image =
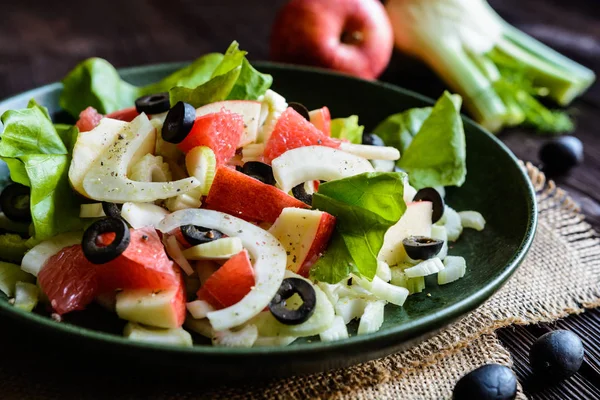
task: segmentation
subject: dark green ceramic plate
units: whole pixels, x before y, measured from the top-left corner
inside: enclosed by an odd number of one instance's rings
[[[423,340],[478,306],[502,286],[522,261],[532,241],[536,225],[536,205],[532,186],[511,152],[497,139],[469,120],[465,119],[468,173],[464,187],[448,190],[447,203],[457,210],[478,210],[486,217],[487,225],[483,232],[466,230],[458,242],[452,246],[450,253],[466,257],[468,270],[464,279],[438,288],[435,279],[428,280],[425,292],[409,297],[404,307],[387,306],[385,324],[378,333],[331,343],[305,340],[284,348],[235,349],[204,346],[181,348],[135,343],[119,336],[123,324],[116,317],[92,310],[68,318],[68,323],[59,323],[40,315],[23,313],[7,304],[6,298],[0,298],[1,323],[4,328],[7,319],[44,339],[45,343],[65,354],[87,351],[106,359],[117,356],[120,361],[131,360],[139,367],[160,365],[175,370],[192,366],[195,372],[206,377],[226,375],[229,379],[282,376],[321,371],[375,359],[406,348]],[[283,94],[287,99],[302,102],[310,109],[327,105],[334,116],[360,115],[360,122],[370,129],[387,116],[409,108],[430,105],[432,100],[393,86],[365,81],[320,70],[263,63],[258,68],[274,76],[273,89]],[[0,111],[24,107],[32,96],[54,114],[59,113],[58,100],[61,84],[52,84],[17,96],[0,103]],[[123,77],[135,84],[146,84],[160,79],[182,65],[169,64],[122,70]]]

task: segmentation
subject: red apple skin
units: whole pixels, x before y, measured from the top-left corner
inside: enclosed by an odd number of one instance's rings
[[[308,208],[307,205],[273,186],[265,184],[260,181],[226,166],[219,166],[217,172],[205,202],[206,208],[227,213],[252,222],[265,222],[274,223],[285,207]]]
[[[323,212],[323,213],[319,222],[319,226],[313,240],[310,248],[302,265],[297,273],[305,277],[309,277],[309,272],[312,266],[321,256],[326,249],[336,224],[336,219],[333,215]]]
[[[333,69],[366,79],[375,79],[381,74],[390,61],[394,40],[392,27],[383,5],[377,0],[292,0],[279,11],[272,29],[270,43],[272,61],[310,65]]]

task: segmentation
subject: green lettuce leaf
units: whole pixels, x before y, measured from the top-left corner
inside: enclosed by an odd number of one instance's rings
[[[213,102],[225,100],[255,100],[271,86],[272,77],[266,74],[262,74],[252,67],[246,58],[246,52],[239,49],[239,44],[234,41],[229,47],[222,60],[213,72],[210,80],[192,89],[187,87],[173,87],[170,91],[171,104],[181,101],[187,102],[197,108]]]
[[[5,129],[0,135],[0,157],[8,164],[12,181],[31,186],[30,202],[35,240],[44,240],[57,234],[81,228],[79,216],[79,198],[72,192],[68,179],[68,170],[70,163],[70,152],[78,128],[60,125],[55,127],[51,122],[46,109],[31,101],[26,109],[7,111],[1,118]]]
[[[108,61],[98,58],[90,58],[77,65],[63,80],[63,91],[60,98],[60,106],[74,116],[78,116],[81,111],[90,106],[104,114],[132,106],[136,98],[144,95],[162,92],[170,92],[172,101],[187,100],[198,107],[210,102],[228,99],[245,100],[255,100],[271,86],[272,76],[260,73],[250,65],[246,58],[246,52],[239,50],[238,42],[233,42],[226,54],[212,53],[202,56],[189,65],[175,72],[158,82],[141,87],[135,86],[121,79],[117,71]]]
[[[413,108],[400,113],[389,116],[374,129],[373,133],[377,135],[384,141],[386,145],[397,148],[402,155],[411,143],[414,136],[418,133],[426,119],[431,115],[432,107],[425,107],[423,108]]]
[[[313,196],[313,207],[336,216],[336,228],[331,242],[324,256],[311,268],[311,276],[320,281],[335,283],[347,276],[350,271],[371,280],[377,271],[377,256],[383,244],[385,232],[398,221],[405,211],[406,205],[403,199],[403,173],[375,173],[362,174],[351,177],[322,184]]]
[[[344,139],[356,144],[361,144],[363,134],[364,126],[358,124],[358,116],[354,115],[345,118],[336,118],[331,121],[331,136],[335,138]]]
[[[460,186],[464,183],[466,176],[466,145],[463,125],[459,111],[460,107],[460,98],[445,92],[433,108],[430,115],[425,121],[404,152],[396,165],[408,172],[411,185],[418,189],[425,187],[444,186]]]

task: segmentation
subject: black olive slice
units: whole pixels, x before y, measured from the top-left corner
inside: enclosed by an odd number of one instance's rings
[[[443,247],[444,241],[422,236],[409,236],[403,240],[403,243],[405,250],[409,257],[415,260],[426,260],[431,258],[438,254]]]
[[[270,313],[280,322],[287,325],[297,325],[306,321],[311,317],[315,310],[316,304],[316,293],[311,284],[304,280],[299,278],[289,278],[284,279],[277,293],[269,304]],[[296,310],[292,310],[286,307],[286,300],[297,293],[304,303]]]
[[[130,241],[130,231],[125,221],[120,218],[108,217],[99,220],[90,225],[84,233],[82,241],[82,249],[85,256],[92,264],[104,264],[115,259],[123,253],[129,245]],[[115,233],[115,239],[109,245],[105,246],[99,245],[98,239],[100,235],[106,233]]]
[[[166,117],[161,131],[162,139],[168,142],[176,144],[181,143],[187,136],[193,127],[196,117],[196,113],[195,108],[190,104],[179,101],[169,111]]]
[[[17,183],[13,183],[5,187],[0,196],[0,208],[7,218],[16,222],[30,222],[32,219],[30,205],[30,188],[26,186]]]
[[[107,202],[102,202],[102,207],[104,212],[106,216],[110,217],[119,218],[121,217],[121,211],[123,206],[124,205],[115,203]]]
[[[295,198],[301,201],[310,206],[312,206],[312,201],[313,197],[312,194],[308,194],[306,191],[304,182],[292,188],[292,193]]]
[[[272,167],[268,165],[261,162],[250,161],[245,163],[242,168],[242,172],[247,175],[252,177],[266,184],[271,185],[275,185],[275,179],[273,173]]]
[[[440,220],[444,213],[445,205],[444,201],[439,192],[433,188],[427,187],[429,188],[423,188],[418,191],[414,197],[412,201],[428,201],[432,202],[432,207],[433,211],[432,216],[432,224]]]
[[[189,244],[193,246],[201,244],[206,243],[219,239],[223,237],[223,233],[217,230],[209,229],[204,227],[188,224],[190,225],[184,225],[180,227],[183,237]]]
[[[303,117],[310,122],[310,118],[309,111],[303,104],[296,102],[292,102],[288,103],[288,107],[290,107],[300,114]]]
[[[168,111],[170,107],[170,97],[168,92],[162,92],[160,93],[147,95],[139,98],[135,100],[135,105],[137,113],[155,114],[159,114]]]

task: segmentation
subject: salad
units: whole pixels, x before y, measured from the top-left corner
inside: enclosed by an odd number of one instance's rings
[[[59,104],[78,121],[73,125],[53,123],[47,109],[32,99],[26,108],[3,113],[0,155],[11,174],[0,195],[0,288],[13,306],[26,311],[48,313],[59,322],[96,302],[125,321],[123,335],[132,340],[193,346],[192,333],[207,337],[217,346],[286,346],[301,337],[318,336],[323,342],[348,338],[350,321],[358,321],[357,335],[375,332],[383,325],[385,305],[402,306],[410,295],[424,291],[426,276],[437,274],[438,285],[450,284],[466,275],[466,262],[460,255],[449,255],[449,243],[458,240],[463,228],[484,229],[485,219],[476,211],[455,212],[444,200],[445,186],[461,186],[466,178],[466,151],[459,96],[444,93],[434,106],[407,110],[386,118],[369,134],[354,116],[332,119],[327,106],[312,110],[270,89],[273,77],[255,70],[235,41],[224,54],[209,54],[156,83],[141,87],[124,82],[108,61],[87,59],[66,76]]]

